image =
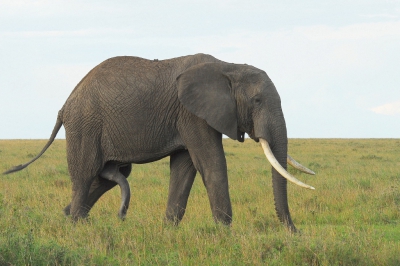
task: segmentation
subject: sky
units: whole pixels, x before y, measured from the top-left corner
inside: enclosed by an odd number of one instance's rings
[[[90,69],[110,57],[128,55],[160,60],[197,53],[206,53],[230,63],[246,63],[265,70],[274,83],[281,97],[289,138],[400,138],[400,0],[271,1],[267,0],[244,1],[240,0],[185,0],[163,1],[146,0],[116,1],[0,0],[0,139],[47,139],[50,135],[56,120],[57,114],[76,85]],[[56,137],[65,139],[65,133],[63,128]]]

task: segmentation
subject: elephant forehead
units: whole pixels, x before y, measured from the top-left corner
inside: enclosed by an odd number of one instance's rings
[[[272,82],[268,78],[268,80],[264,79],[261,77],[257,78],[259,79],[254,79],[249,82],[245,82],[241,83],[243,87],[245,95],[249,98],[252,98],[258,95],[267,97],[274,93],[276,93],[276,90]]]

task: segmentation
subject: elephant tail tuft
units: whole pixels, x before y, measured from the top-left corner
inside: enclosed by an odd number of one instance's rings
[[[51,135],[48,141],[42,150],[38,155],[28,162],[24,164],[16,166],[4,172],[3,175],[4,175],[22,170],[35,161],[45,152],[52,143],[54,140],[58,132],[63,124],[62,118],[63,114],[64,106],[59,112],[58,114],[56,123],[54,127]]]
[[[24,164],[26,165],[19,165],[12,168],[4,172],[3,171],[3,175],[4,175],[15,172],[19,171],[25,168],[28,164]]]

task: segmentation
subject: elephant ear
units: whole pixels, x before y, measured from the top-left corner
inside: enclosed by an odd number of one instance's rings
[[[202,63],[188,69],[177,77],[177,83],[178,97],[180,101],[187,110],[193,114],[205,120],[211,127],[235,140],[238,140],[237,117],[236,102],[231,92],[232,89],[230,79],[223,73],[223,65],[219,63]]]

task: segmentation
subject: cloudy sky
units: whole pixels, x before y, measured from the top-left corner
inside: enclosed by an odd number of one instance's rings
[[[400,0],[275,1],[265,0],[250,1],[236,0],[190,0],[160,1],[148,0],[116,1],[0,0],[0,139],[20,138],[25,139],[44,139],[49,137],[56,120],[57,113],[75,86],[89,70],[107,58],[120,55],[132,55],[152,59],[164,59],[201,52],[210,54],[226,62],[251,64],[266,71],[275,84],[281,96],[289,137],[294,138],[400,138]],[[65,138],[64,130],[60,130],[58,137]]]

